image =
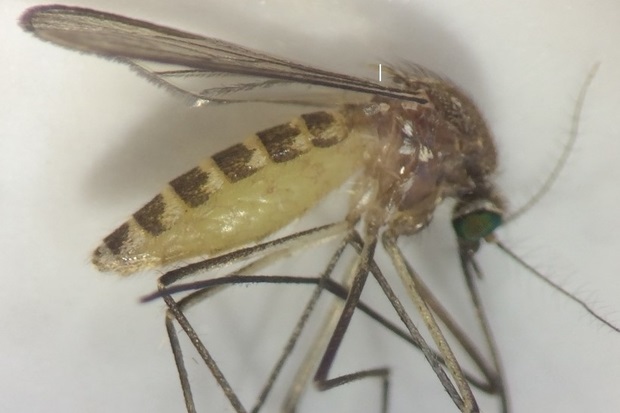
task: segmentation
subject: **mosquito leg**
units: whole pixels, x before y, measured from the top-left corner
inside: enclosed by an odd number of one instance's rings
[[[490,393],[494,393],[492,384],[489,384],[494,376],[491,368],[486,365],[484,359],[471,341],[459,326],[450,316],[448,312],[441,306],[436,298],[431,294],[429,289],[422,283],[421,279],[416,279],[421,295],[426,299],[427,294],[430,301],[426,303],[436,312],[435,305],[440,314],[438,314],[444,323],[450,322],[454,329],[453,334],[461,333],[464,342],[469,344],[469,346],[463,345],[466,351],[471,352],[470,356],[482,372],[486,380],[482,381],[470,373],[464,372],[467,381],[478,389]],[[361,302],[359,308],[389,331],[403,339],[420,350],[425,346],[432,354],[433,358],[441,364],[446,365],[443,357],[432,349],[430,349],[424,340],[419,340],[416,336],[397,327],[365,307]],[[370,271],[375,277],[385,278],[376,264],[373,259],[370,263]],[[361,251],[361,239],[358,235],[358,239],[351,242],[358,252]],[[410,269],[409,265],[405,260],[408,270],[412,274],[412,278],[416,276],[412,269]],[[388,297],[394,296],[393,292],[389,291]],[[398,298],[394,297],[395,301],[398,302]]]
[[[476,412],[478,409],[472,394],[470,405],[463,400],[441,366],[443,360],[431,349],[420,334],[397,297],[394,293],[383,275],[372,259],[376,240],[361,240],[358,235],[353,244],[358,250],[360,258],[356,263],[353,273],[355,277],[342,313],[328,344],[314,379],[321,389],[327,389],[356,380],[368,377],[382,377],[384,385],[384,398],[383,409],[387,410],[388,369],[384,368],[357,372],[328,380],[327,376],[351,317],[352,311],[346,308],[352,302],[359,302],[359,297],[369,270],[371,271],[399,316],[409,331],[412,343],[422,350],[444,387],[460,410],[464,412]],[[461,374],[462,379],[466,381],[465,376]]]
[[[445,373],[438,361],[432,357],[431,353],[423,347],[422,350],[444,386],[451,396],[458,408],[463,412],[478,412],[479,410],[474,396],[462,370],[451,349],[440,329],[430,310],[417,289],[417,286],[413,277],[411,277],[404,259],[396,243],[396,237],[392,231],[389,230],[384,233],[382,241],[385,248],[392,261],[398,275],[409,292],[411,298],[418,310],[445,361],[446,366],[455,382],[459,390],[458,394],[453,394],[448,390],[453,387],[451,381],[445,377]]]
[[[321,291],[326,290],[342,301],[346,299],[349,290],[344,286],[335,281],[328,278],[329,273],[333,270],[333,265],[330,265],[325,274],[318,277],[278,276],[254,275],[234,275],[207,280],[200,282],[204,290],[213,289],[221,292],[220,286],[231,284],[237,285],[265,283],[272,284],[311,285],[317,286]],[[379,323],[407,341],[415,345],[408,335],[372,309],[367,305],[360,301],[358,304],[358,308]],[[287,350],[290,346],[289,344],[296,339],[300,334],[294,332],[303,328],[301,317],[280,358],[275,364],[272,370],[271,378],[266,381],[265,390],[274,381],[281,368],[283,361],[293,349]],[[302,315],[309,314],[312,309],[307,305]],[[252,411],[257,412],[261,406],[257,405]],[[334,263],[340,258],[335,256],[332,263]],[[178,307],[178,302],[173,306]]]
[[[241,250],[172,271],[159,278],[159,290],[165,289],[167,285],[199,271],[206,271],[262,254],[260,258],[237,271],[236,274],[251,272],[272,262],[283,254],[288,254],[297,248],[321,241],[341,233],[346,227],[347,223],[339,223],[317,228]],[[192,413],[196,411],[187,370],[184,364],[182,351],[174,325],[174,319],[178,322],[188,336],[210,370],[227,397],[237,412],[246,412],[239,400],[219,369],[217,365],[183,313],[190,306],[201,301],[214,294],[226,287],[222,284],[219,288],[194,292],[178,302],[167,295],[162,296],[169,308],[166,317],[166,327],[180,380],[187,410]],[[262,405],[285,360],[290,353],[320,293],[322,287],[318,287],[304,311],[289,341],[290,350],[284,352],[277,364],[259,398],[255,411]]]
[[[503,372],[500,362],[498,350],[491,333],[490,329],[477,289],[469,292],[476,295],[471,297],[491,355],[492,365],[489,365],[480,351],[469,337],[441,304],[422,280],[411,267],[409,263],[403,258],[409,274],[414,281],[421,296],[426,303],[450,331],[461,347],[465,351],[485,378],[483,383],[466,374],[467,381],[486,393],[497,395],[500,399],[503,413],[508,413],[510,410]],[[462,261],[463,271],[469,288],[475,288],[475,285],[469,286],[470,282],[475,283],[469,267],[465,267],[465,261]],[[479,273],[476,263],[470,256],[468,261],[475,274]]]
[[[343,307],[333,332],[328,342],[314,377],[314,381],[319,390],[327,390],[354,381],[371,377],[380,378],[383,384],[382,411],[387,411],[387,394],[389,387],[389,369],[385,367],[360,371],[328,379],[329,372],[358,303],[369,273],[369,263],[373,258],[377,240],[374,234],[366,238],[358,258],[353,265],[350,276],[353,280]]]
[[[288,358],[292,352],[302,331],[325,287],[326,281],[331,278],[331,275],[336,265],[340,259],[348,242],[347,236],[336,250],[320,277],[317,285],[296,324],[279,358],[275,364],[262,390],[254,408],[252,410],[253,413],[258,412],[264,403],[274,383]],[[295,387],[295,381],[293,381],[292,387]],[[283,411],[287,411],[285,407]]]
[[[282,406],[282,411],[286,413],[291,413],[295,411],[299,403],[300,399],[306,388],[308,383],[314,372],[319,359],[322,355],[325,348],[338,319],[339,311],[343,306],[342,301],[334,301],[329,310],[329,316],[324,319],[318,334],[314,338],[293,380]]]
[[[317,277],[268,276],[261,275],[241,276],[233,274],[227,277],[216,278],[183,285],[183,291],[191,289],[195,290],[200,289],[196,292],[202,294],[206,297],[208,292],[212,291],[220,292],[225,285],[254,284],[261,283],[302,285],[309,284],[317,285],[324,282],[324,289],[344,302],[348,294],[348,288],[328,278],[324,279]],[[413,339],[410,332],[406,331],[395,325],[361,301],[358,304],[358,309],[364,313],[387,330],[419,349],[423,345],[418,341]],[[488,383],[482,383],[470,374],[466,374],[466,378],[471,384],[486,392],[489,387]],[[383,277],[375,263],[371,261],[370,270],[373,275]],[[433,356],[437,359],[439,363],[444,364],[442,357],[431,349]],[[349,243],[359,251],[362,247],[357,243]],[[163,293],[156,297],[157,298],[161,297]],[[164,293],[169,293],[168,289]]]
[[[258,275],[246,276],[233,275],[226,277],[221,277],[189,284],[186,286],[189,288],[199,288],[202,293],[210,290],[217,291],[221,291],[221,286],[232,284],[255,284],[259,283],[280,284],[303,285],[311,284],[314,285],[324,284],[323,288],[344,302],[348,294],[348,288],[328,278],[320,277],[269,276]],[[419,349],[422,345],[417,341],[412,338],[411,333],[404,331],[373,310],[368,306],[360,301],[357,308],[385,328]],[[371,262],[370,271],[376,276],[383,277],[375,263]],[[478,387],[481,387],[471,375],[466,375],[467,380]],[[438,354],[433,354],[442,365],[444,360]],[[359,251],[362,247],[357,243],[349,243]],[[301,385],[305,384],[306,381],[301,380]],[[328,269],[326,273],[332,270]],[[293,409],[295,405],[292,402]]]
[[[179,324],[185,332],[216,380],[231,404],[237,413],[245,413],[246,411],[241,402],[219,368],[217,364],[177,304],[168,294],[162,297],[168,306],[168,310]],[[171,345],[177,344],[178,353],[173,350],[176,362],[181,361],[181,368],[177,363],[177,368],[180,375],[185,374],[180,378],[182,385],[189,385],[189,381],[182,357],[182,353],[178,341],[171,339]],[[185,400],[188,412],[195,412],[196,410],[193,399]],[[182,393],[191,397],[191,391],[184,388]],[[169,334],[171,330],[166,323]],[[165,318],[168,322],[169,317]]]
[[[471,270],[473,269],[476,274],[481,274],[478,266],[472,254],[470,254],[466,248],[460,247],[459,252],[460,259],[463,272],[477,316],[487,343],[496,372],[495,380],[493,382],[496,386],[501,402],[503,413],[509,413],[509,406],[508,393],[506,389],[503,367],[499,355],[496,343],[492,334],[488,320],[477,287],[475,277]]]
[[[439,317],[443,323],[453,335],[463,350],[465,351],[484,377],[484,381],[479,380],[466,373],[466,377],[468,382],[477,388],[489,394],[498,394],[501,387],[500,378],[497,369],[489,365],[480,351],[466,333],[459,325],[440,302],[432,293],[420,277],[419,278],[408,262],[404,260],[408,272],[416,284],[418,291],[428,306],[432,309],[433,313]]]
[[[366,370],[344,375],[331,379],[327,379],[328,374],[351,318],[353,311],[357,305],[366,279],[371,268],[374,276],[411,335],[411,342],[420,348],[434,370],[446,390],[460,410],[464,412],[477,412],[478,409],[472,394],[471,400],[463,400],[447,376],[436,353],[428,346],[408,315],[387,281],[372,259],[376,245],[376,236],[370,235],[363,241],[357,237],[361,247],[360,256],[354,267],[355,276],[344,307],[320,363],[315,377],[315,381],[321,390],[332,388],[353,381],[368,377],[382,377],[384,386],[383,411],[387,410],[387,393],[389,384],[388,377],[390,371],[386,368]],[[461,378],[465,382],[465,377],[461,372]]]
[[[172,270],[161,276],[158,280],[158,288],[161,290],[172,284],[177,282],[186,277],[202,272],[209,271],[228,266],[241,261],[246,260],[261,254],[265,256],[275,251],[289,251],[304,247],[318,243],[331,237],[344,234],[351,225],[344,221],[319,227],[314,228],[250,247],[239,249],[232,252]]]
[[[314,378],[315,382],[320,390],[327,390],[352,381],[370,377],[381,378],[383,383],[383,411],[387,410],[387,397],[389,385],[389,370],[385,368],[370,369],[343,375],[332,379],[328,379],[329,371],[332,365],[355,308],[358,306],[360,297],[371,266],[376,272],[372,272],[379,284],[409,331],[414,343],[420,347],[445,388],[459,409],[463,412],[477,412],[478,408],[472,396],[468,399],[463,400],[444,371],[436,354],[425,342],[386,280],[372,259],[376,245],[376,237],[371,235],[364,241],[359,240],[361,247],[358,258],[353,267],[353,281],[343,308],[338,319],[333,333],[330,338]],[[461,373],[461,380],[466,381],[465,376]],[[469,388],[465,382],[465,387]]]
[[[343,302],[340,300],[335,300],[327,311],[327,315],[324,319],[318,333],[314,338],[293,380],[283,404],[282,412],[294,412],[305,389],[322,355],[335,328],[343,308]],[[347,276],[341,282],[347,294],[351,286],[352,279],[355,273],[350,270],[345,272]],[[387,387],[383,391],[384,399],[382,406],[382,412],[387,412]],[[350,236],[345,240],[346,244],[350,244]]]
[[[286,252],[281,248],[272,249],[269,254],[258,259],[228,276],[200,282],[188,284],[182,290],[201,288],[173,305],[185,311],[184,305],[199,302],[216,293],[231,284],[264,282],[275,283],[289,283],[300,284],[314,283],[317,287],[301,316],[279,359],[274,366],[252,411],[259,411],[285,362],[290,354],[321,291],[324,287],[331,293],[342,299],[347,295],[348,287],[333,282],[329,277],[344,248],[348,244],[352,246],[360,253],[362,249],[362,241],[357,232],[352,232],[357,237],[344,239],[321,276],[309,279],[301,277],[256,276],[240,277],[236,274],[253,272],[262,267],[264,261],[268,261],[277,255]],[[184,367],[182,354],[173,322],[176,318],[171,310],[167,319],[167,326],[184,393],[187,401],[188,411],[195,411],[188,377]],[[410,328],[411,320],[405,321],[409,328],[409,334],[392,324],[363,303],[358,301],[357,307],[386,328],[418,348],[426,347],[436,363],[443,363],[443,358],[435,353],[424,343],[420,342],[411,331],[414,327]],[[284,406],[285,411],[293,411],[315,363],[320,356],[320,353],[307,356],[292,386]],[[385,290],[390,288],[373,259],[368,264],[369,269]],[[485,391],[490,385],[482,384],[468,373],[465,379]],[[387,391],[388,381],[384,380],[383,412],[387,410]],[[176,288],[181,292],[181,288],[175,286],[162,290],[161,295],[168,295]],[[385,293],[393,303],[398,300],[390,290]],[[368,372],[359,372],[353,376],[360,378],[368,376]],[[401,305],[401,311],[397,310],[402,319],[408,318]],[[327,337],[332,329],[326,327],[321,335]],[[257,246],[256,251],[266,251],[262,246]],[[199,339],[194,331],[189,335]],[[339,314],[336,306],[332,314]],[[322,349],[324,345],[311,347]],[[298,236],[308,236],[306,232]],[[317,338],[325,342],[326,338]],[[280,245],[277,240],[273,242]],[[194,330],[188,325],[188,329]]]
[[[167,333],[170,343],[182,390],[187,412],[190,413],[197,413],[186,367],[184,361],[180,343],[173,323],[174,317],[171,311],[166,312],[165,324]]]

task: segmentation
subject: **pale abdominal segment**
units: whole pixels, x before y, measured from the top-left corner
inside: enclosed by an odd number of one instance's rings
[[[257,133],[244,141],[214,155],[200,165],[171,181],[166,188],[105,239],[93,254],[93,263],[102,271],[113,271],[124,274],[160,266],[201,255],[211,255],[257,241],[281,228],[313,206],[328,193],[338,187],[361,167],[364,153],[369,147],[368,139],[352,124],[347,109],[340,112],[316,112],[302,115],[290,122]]]

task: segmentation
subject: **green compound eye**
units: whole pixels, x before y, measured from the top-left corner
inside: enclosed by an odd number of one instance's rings
[[[502,224],[502,219],[501,215],[495,212],[486,210],[477,210],[453,219],[452,223],[458,238],[469,241],[478,241],[490,234],[498,227]]]

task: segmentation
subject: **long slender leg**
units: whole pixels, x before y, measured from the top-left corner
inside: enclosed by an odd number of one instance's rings
[[[284,363],[292,351],[295,344],[321,292],[325,287],[325,282],[328,278],[340,257],[347,242],[345,241],[334,255],[323,275],[317,279],[317,287],[301,316],[279,359],[275,364],[271,374],[264,387],[255,407],[251,410],[255,412],[260,409]],[[258,282],[258,280],[274,283],[280,278],[276,276],[271,276],[259,278],[261,276],[250,276],[247,282]],[[241,279],[230,277],[225,277],[211,281],[223,281],[237,284]],[[290,282],[294,282],[301,283],[302,277],[288,277]],[[195,335],[189,326],[182,326],[189,335]],[[347,290],[346,287],[339,286],[342,299]],[[360,307],[368,313],[373,314],[368,307],[360,303]],[[387,406],[387,395],[384,390],[384,412]],[[387,325],[387,321],[376,315],[374,318]],[[189,404],[193,410],[195,407],[191,399]],[[212,285],[207,288],[213,288],[213,291],[220,291]],[[180,347],[175,353],[175,360],[177,353],[180,357]],[[184,369],[181,355],[179,364]],[[185,382],[189,385],[186,374],[185,376]],[[334,291],[333,283],[330,287],[332,292]],[[179,341],[174,333],[174,341]],[[390,329],[397,329],[393,325]],[[209,364],[212,360],[205,360]],[[191,341],[196,345],[195,339]],[[206,349],[199,352],[203,354]],[[186,392],[191,396],[191,391]],[[193,296],[191,300],[196,300]],[[176,315],[176,311],[171,312]],[[208,291],[206,287],[204,292]],[[225,385],[228,383],[219,383]],[[244,272],[248,271],[244,268]]]
[[[356,380],[369,377],[378,377],[383,379],[384,387],[387,391],[389,372],[387,368],[371,369],[343,375],[331,379],[327,378],[343,337],[359,299],[369,272],[376,244],[376,232],[369,232],[361,244],[360,256],[353,268],[355,276],[342,312],[333,334],[330,339],[315,376],[315,382],[320,389],[329,389]],[[459,371],[455,378],[461,392],[467,395],[461,397],[448,377],[435,353],[426,343],[397,297],[380,271],[376,268],[375,278],[408,330],[413,340],[417,343],[441,382],[443,386],[461,412],[477,412],[478,408],[465,377],[452,354],[447,355],[447,367],[455,377],[454,371]],[[384,401],[384,410],[388,402]],[[401,265],[401,272],[405,265]],[[427,308],[426,313],[431,314]],[[458,383],[460,379],[463,383]]]
[[[280,357],[274,365],[267,381],[263,388],[255,406],[252,410],[253,413],[258,412],[264,403],[267,397],[286,361],[292,352],[302,331],[325,287],[327,280],[329,280],[334,269],[337,263],[340,259],[345,248],[348,242],[348,236],[336,250],[325,269],[321,275],[319,281],[310,298],[289,338],[286,345],[281,353]]]
[[[385,231],[383,238],[383,244],[392,261],[397,273],[400,277],[402,282],[407,289],[412,300],[416,306],[422,318],[445,361],[447,367],[459,390],[457,395],[451,395],[454,401],[462,412],[478,412],[479,410],[474,395],[456,358],[430,310],[417,288],[414,276],[413,278],[409,272],[403,256],[396,244],[396,237],[392,231]],[[446,390],[448,390],[448,383],[444,382],[438,370],[443,370],[437,361],[427,356],[430,365],[435,369]]]
[[[473,342],[445,308],[411,267],[409,263],[405,260],[407,270],[411,277],[414,278],[418,291],[426,303],[439,318],[452,334],[462,348],[474,363],[484,377],[484,381],[477,380],[466,374],[467,381],[479,389],[489,394],[498,394],[501,384],[497,382],[499,381],[497,370],[494,366],[489,366],[485,358]]]
[[[421,296],[446,325],[483,375],[485,380],[479,379],[470,373],[465,372],[466,380],[471,384],[482,391],[492,394],[496,394],[498,386],[494,383],[497,375],[493,369],[487,365],[486,361],[474,344],[464,331],[434,296],[429,289],[417,275],[403,256],[403,261],[406,266],[408,272],[415,281]],[[418,340],[411,333],[407,334],[401,330],[397,331],[392,330],[386,323],[380,323],[395,334],[408,341],[420,350],[426,344]],[[370,271],[376,277],[384,278],[380,270],[374,260],[370,262]],[[386,289],[385,293],[391,301],[398,302],[398,299],[393,292]],[[358,234],[358,240],[352,240],[352,244],[358,251],[361,251],[361,239]],[[438,360],[441,364],[445,365],[443,357],[430,349],[433,353],[434,359]],[[402,256],[400,249],[398,249],[398,253]]]
[[[344,303],[340,300],[333,301],[321,326],[303,360],[299,367],[285,398],[282,407],[282,411],[286,413],[295,411],[299,403],[300,399],[306,388],[331,335],[334,330]],[[343,286],[347,292],[350,287],[351,277],[352,272],[349,270],[348,275],[343,281]],[[347,243],[349,242],[347,237]]]
[[[163,298],[167,305],[172,315],[183,329],[207,366],[237,413],[245,413],[246,410],[232,388],[215,361],[196,333],[187,319],[175,301],[168,295],[164,295]],[[184,374],[181,378],[182,385],[189,385],[189,381],[184,364],[180,368],[177,363],[177,368],[180,375]],[[196,410],[193,398],[185,399],[185,401],[188,412],[195,412]],[[179,352],[174,354],[175,362],[183,361],[182,354],[179,346]],[[191,392],[184,388],[183,391],[185,397],[191,397]],[[171,345],[179,345],[178,340],[171,340]],[[171,331],[167,323],[167,332]]]
[[[370,369],[347,374],[329,379],[328,377],[331,367],[336,356],[345,333],[349,325],[355,309],[358,303],[369,273],[369,261],[373,258],[377,241],[374,233],[365,240],[362,250],[352,269],[353,281],[343,308],[333,333],[330,338],[325,351],[319,363],[314,379],[315,383],[320,390],[327,390],[349,382],[365,378],[372,377],[380,378],[383,383],[383,390],[387,391],[389,370],[385,368]],[[387,395],[383,395],[383,410],[386,406]]]
[[[263,282],[274,283],[301,284],[314,284],[318,286],[300,318],[280,357],[274,366],[270,375],[263,388],[256,404],[252,411],[256,412],[259,411],[284,363],[291,351],[300,334],[306,320],[312,311],[313,303],[318,297],[321,289],[325,288],[331,293],[342,299],[347,295],[348,287],[335,283],[329,278],[329,274],[333,269],[341,253],[341,249],[346,246],[347,240],[341,246],[339,252],[337,252],[321,277],[308,278],[304,277],[255,276],[240,278],[234,275],[232,276],[209,280],[189,285],[192,288],[204,288],[194,293],[177,303],[172,304],[173,307],[181,307],[181,303],[185,300],[189,304],[200,301],[213,294],[220,291],[224,286],[234,284]],[[375,312],[363,303],[358,301],[357,307],[381,324],[386,328],[418,348],[423,347],[432,353],[431,357],[436,364],[443,363],[443,358],[432,351],[426,344],[422,344],[413,338],[412,328],[408,325],[413,322],[404,320],[410,331],[409,333],[405,332],[397,327]],[[175,311],[171,311],[167,323],[170,331],[172,331],[171,338],[171,342],[179,370],[182,382],[185,378],[185,382],[182,386],[187,399],[191,401],[188,404],[188,411],[193,412],[195,408],[191,394],[187,373],[183,374],[184,368],[182,355],[173,325],[172,320],[177,319],[174,315]],[[254,252],[270,251],[270,253],[235,272],[235,274],[252,272],[262,267],[263,260],[268,261],[273,258],[283,251],[281,239],[275,241],[254,247]],[[373,260],[369,260],[367,267],[370,271],[378,280],[383,289],[390,289]],[[488,391],[493,386],[479,381],[470,374],[465,374],[466,380],[470,382],[477,387],[484,391]],[[346,382],[360,378],[377,376],[371,371],[363,371],[348,375],[349,379],[344,382]],[[357,233],[354,234],[358,237],[352,241],[348,241],[359,253],[362,249],[362,242]],[[481,357],[472,357],[480,369],[484,372],[485,368]],[[302,236],[308,236],[309,232],[314,239],[316,234],[313,230],[295,234],[289,238],[295,238],[295,235]],[[286,411],[292,411],[296,403],[296,399],[285,404]],[[398,300],[392,291],[385,292],[391,301]],[[191,327],[188,321],[187,326],[192,333],[185,332],[191,337],[193,336],[199,340],[196,334]],[[387,408],[387,391],[384,389],[384,412]],[[162,296],[171,292],[175,287],[167,289],[163,287]],[[405,310],[401,307],[401,311],[395,306],[402,319],[409,317],[402,314]],[[303,364],[311,369],[316,363],[305,363]],[[446,314],[442,319],[449,316],[445,310],[442,311]],[[488,378],[492,373],[484,373]],[[244,254],[245,258],[253,254]],[[449,393],[456,393],[447,388]],[[387,381],[384,380],[384,385],[387,386]],[[431,292],[421,294],[425,296]],[[185,308],[180,308],[181,313]],[[305,383],[307,379],[300,381]],[[173,345],[176,340],[177,346]],[[205,347],[201,342],[200,346]],[[311,359],[316,360],[317,356]],[[205,360],[208,366],[209,361]],[[448,379],[445,380],[451,385]],[[205,267],[205,262],[201,264]],[[186,271],[186,276],[190,273]],[[437,310],[431,306],[435,312]],[[309,373],[304,373],[306,377]],[[293,387],[298,387],[295,383]],[[196,346],[195,340],[192,340]],[[378,372],[383,369],[377,369]],[[332,331],[328,329],[324,331]],[[461,341],[460,337],[456,337]],[[229,390],[232,391],[229,385]]]
[[[478,319],[490,352],[492,365],[488,365],[485,359],[469,337],[454,320],[449,313],[434,296],[422,280],[411,267],[402,254],[398,247],[396,252],[400,255],[405,265],[410,278],[414,280],[417,290],[424,301],[441,320],[454,336],[458,343],[465,351],[485,378],[485,386],[475,384],[470,377],[466,377],[467,381],[485,392],[499,396],[503,413],[509,413],[509,405],[507,393],[505,387],[505,381],[497,347],[492,336],[490,327],[479,296],[471,269],[476,273],[480,273],[473,256],[467,253],[466,249],[461,248],[460,256],[462,269]]]
[[[509,406],[508,393],[506,390],[503,367],[499,355],[496,343],[492,334],[488,320],[475,281],[475,277],[472,273],[471,268],[475,273],[480,274],[480,271],[474,257],[464,248],[459,248],[459,254],[462,268],[471,298],[473,304],[487,344],[496,373],[496,378],[494,382],[497,387],[497,392],[500,398],[503,413],[509,413]]]
[[[326,316],[323,321],[318,333],[314,338],[309,350],[306,355],[297,372],[284,402],[283,407],[283,412],[293,412],[298,404],[301,396],[321,359],[336,328],[344,308],[344,303],[341,301],[334,301],[328,311]],[[381,412],[385,413],[388,409],[388,400],[389,382],[387,377],[383,380]],[[354,277],[356,276],[356,272],[351,267],[346,273],[345,277],[342,281],[343,286],[347,292],[346,296],[348,297]],[[355,245],[352,241],[350,236],[347,240],[355,249]],[[358,308],[364,305],[358,299]],[[350,235],[355,234],[358,239],[359,235],[353,231]],[[358,254],[362,248],[357,248]],[[407,337],[406,333],[400,332]],[[354,261],[353,266],[357,265]]]
[[[344,234],[351,225],[344,221],[319,227],[314,228],[250,247],[239,249],[232,252],[182,267],[168,272],[160,277],[158,281],[158,288],[161,290],[172,284],[177,282],[186,277],[202,272],[210,271],[215,269],[229,266],[237,262],[250,259],[256,256],[266,256],[281,251],[290,251],[299,248],[304,248],[332,237]]]
[[[177,292],[191,290],[201,290],[191,295],[201,295],[200,299],[204,299],[221,290],[223,286],[228,285],[246,283],[261,283],[266,282],[270,283],[303,284],[313,283],[318,284],[318,278],[269,276],[254,275],[246,277],[237,276],[238,272],[250,273],[249,268],[255,265],[257,261],[226,277],[223,277],[179,285],[168,288],[153,298],[160,297],[163,293],[170,294]],[[419,278],[415,279],[424,299],[429,301],[429,305],[434,311],[439,313],[440,317],[445,324],[449,322],[450,329],[464,337],[458,341],[465,341],[462,345],[477,365],[479,369],[486,372],[487,379],[493,376],[489,367],[485,367],[485,362],[479,352],[456,323],[450,316]],[[391,332],[420,349],[421,344],[415,340],[406,332],[391,323],[364,304],[360,302],[357,307]],[[326,282],[325,288],[332,294],[344,300],[349,288],[334,282],[329,278],[322,282]],[[493,393],[493,387],[487,382],[482,382],[469,373],[465,376],[470,383],[485,392]],[[362,248],[362,241],[358,234],[354,232],[355,237],[347,242],[359,253]],[[373,276],[383,277],[374,260],[369,263],[369,269]],[[434,355],[442,365],[444,361],[439,354]],[[417,277],[410,268],[411,277]],[[179,303],[191,297],[186,297]],[[409,269],[409,264],[405,262]]]
[[[255,407],[252,411],[258,411],[265,399],[283,365],[285,360],[292,351],[292,349],[304,326],[320,293],[325,286],[334,267],[349,240],[345,240],[332,259],[320,280],[313,296],[303,312],[280,358],[276,363],[269,378],[266,383]],[[361,371],[351,375],[353,380],[369,376],[376,376],[378,371],[383,380],[383,402],[382,411],[387,412],[387,390],[388,384],[386,376],[388,370],[384,368],[371,371]],[[379,316],[358,300],[356,305],[390,329],[396,331],[397,327],[393,326],[383,318]],[[279,278],[282,283],[282,277],[274,276],[265,277],[259,276],[250,276],[247,282],[257,282],[258,280],[275,283]],[[189,336],[197,336],[191,327],[185,323],[182,317],[179,322]],[[211,281],[221,281],[235,283],[241,281],[237,276],[222,277]],[[193,302],[197,299],[193,297],[198,293],[208,292],[208,288],[213,288],[213,291],[219,291],[219,286],[213,284],[190,296]],[[216,377],[229,399],[233,398],[226,392],[229,388],[228,383],[222,378]],[[298,283],[309,281],[301,277],[288,277],[287,282],[293,282]],[[347,293],[347,288],[339,285],[341,298]],[[205,361],[213,373],[214,367],[209,365],[215,361],[207,357]],[[176,357],[180,352],[180,347],[175,353],[175,359],[182,361],[182,357]],[[249,267],[255,267],[254,262],[247,267],[243,267],[242,271],[247,272]],[[192,339],[195,346],[205,347],[202,343],[198,343]],[[334,293],[333,280],[328,289]],[[198,349],[201,355],[207,353],[205,349]],[[406,333],[399,332],[403,337],[407,339]],[[193,400],[188,403],[194,410]],[[176,317],[179,311],[171,311]],[[169,305],[181,306],[167,301]],[[191,395],[191,390],[185,393]],[[293,404],[290,409],[295,409]],[[188,386],[190,382],[186,379]],[[414,346],[418,344],[413,342]]]
[[[239,261],[260,254],[264,254],[261,258],[237,271],[236,274],[251,272],[271,262],[283,253],[289,253],[292,248],[305,246],[312,242],[319,242],[324,239],[331,237],[346,229],[346,224],[333,224],[333,225],[317,228],[256,246],[236,251],[230,254],[181,268],[163,275],[160,279],[159,289],[163,290],[169,284],[199,271],[205,271],[225,265],[234,261]],[[198,302],[217,292],[217,290],[206,290],[193,293],[177,303],[166,293],[163,297],[169,308],[166,318],[166,326],[183,391],[187,410],[191,413],[196,411],[188,376],[183,360],[182,350],[173,323],[173,319],[178,322],[192,342],[229,400],[237,412],[245,412],[245,409],[206,348],[183,313],[186,307]],[[256,406],[252,411],[257,411],[265,400],[285,360],[290,353],[296,341],[320,294],[322,288],[319,284],[306,307],[283,353],[260,396]],[[326,275],[333,267],[335,263],[327,266]],[[342,249],[335,256],[339,257]]]

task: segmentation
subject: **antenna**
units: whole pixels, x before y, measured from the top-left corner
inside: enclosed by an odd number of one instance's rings
[[[514,212],[504,219],[504,225],[518,218],[535,205],[547,194],[556,181],[559,175],[565,166],[572,151],[577,138],[581,114],[588,89],[600,66],[600,62],[596,62],[590,70],[580,90],[573,114],[568,140],[554,168],[548,176],[546,180],[534,195],[523,205]]]

